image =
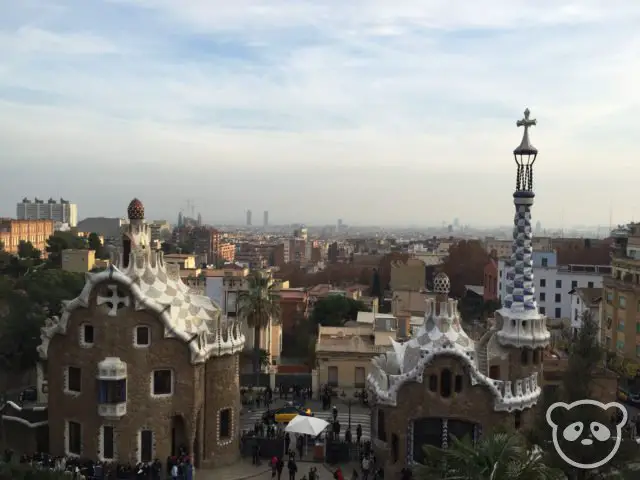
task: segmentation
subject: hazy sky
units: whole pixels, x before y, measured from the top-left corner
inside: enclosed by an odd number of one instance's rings
[[[271,222],[335,223],[425,224],[458,219],[469,224],[508,224],[513,217],[514,160],[511,153],[523,134],[515,125],[527,106],[538,121],[531,140],[540,151],[534,180],[537,198],[533,216],[547,226],[569,223],[608,224],[611,205],[615,222],[630,220],[639,209],[639,146],[640,0],[339,0],[332,1],[276,0],[0,0],[0,215],[15,216],[15,203],[24,196],[63,197],[78,204],[80,217],[123,215],[129,199],[137,195],[145,204],[148,217],[174,219],[188,198],[194,200],[206,221],[243,220],[245,209],[253,209],[256,224],[268,208]]]

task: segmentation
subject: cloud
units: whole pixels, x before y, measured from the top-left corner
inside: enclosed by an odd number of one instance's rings
[[[579,179],[586,164],[596,169],[613,152],[627,157],[637,150],[629,131],[640,97],[634,81],[640,71],[636,26],[640,20],[640,3],[625,0],[612,4],[594,0],[488,0],[480,3],[461,0],[379,0],[327,1],[113,0],[100,2],[27,0],[9,5],[0,26],[0,88],[0,162],[48,163],[53,158],[65,165],[146,162],[169,169],[178,165],[195,170],[217,163],[231,162],[242,171],[250,166],[256,179],[273,175],[270,165],[287,165],[312,180],[315,168],[342,170],[346,164],[375,171],[388,182],[407,182],[406,170],[424,164],[432,178],[443,174],[442,180],[427,188],[427,178],[415,184],[425,205],[431,195],[446,195],[452,187],[443,180],[461,169],[493,176],[510,166],[509,151],[520,142],[514,123],[526,105],[540,121],[533,138],[541,153],[539,177],[561,175]],[[592,192],[593,207],[634,189],[630,184],[616,190]],[[555,204],[566,201],[560,192],[551,192],[544,215],[559,221]],[[309,201],[309,218],[325,218],[325,209]],[[332,209],[343,208],[349,194],[334,195]],[[499,221],[490,207],[481,221]],[[225,195],[224,186],[209,195],[212,201]],[[583,205],[574,213],[588,221]],[[618,178],[607,169],[599,178]],[[354,207],[351,215],[371,215]],[[416,211],[406,214],[421,219],[426,214]],[[60,180],[66,185],[72,181],[64,174]],[[463,205],[454,215],[464,218]],[[0,195],[2,201],[12,203],[13,199]],[[507,193],[512,184],[501,186]],[[391,201],[388,216],[394,215]]]

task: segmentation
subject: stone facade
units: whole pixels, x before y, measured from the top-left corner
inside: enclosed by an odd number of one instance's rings
[[[144,210],[140,201],[133,201],[129,208],[131,224],[123,242],[125,251],[115,258],[115,266],[104,272],[87,274],[87,283],[81,295],[65,305],[62,317],[49,320],[43,330],[40,351],[47,393],[50,452],[55,455],[76,455],[87,458],[136,463],[176,455],[182,447],[193,456],[196,465],[209,468],[233,463],[239,456],[239,426],[240,398],[238,366],[244,338],[237,323],[222,317],[216,304],[192,291],[166,269],[161,253],[149,250],[148,229],[142,220]]]

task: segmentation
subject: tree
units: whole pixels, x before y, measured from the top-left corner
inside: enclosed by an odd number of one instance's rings
[[[51,266],[57,267],[61,267],[62,261],[62,251],[68,249],[86,249],[88,245],[86,241],[82,238],[69,232],[57,231],[47,239],[47,243],[46,250],[48,254],[48,261]]]
[[[488,255],[484,247],[480,241],[474,240],[462,240],[450,247],[448,256],[441,268],[449,277],[451,284],[451,296],[458,298],[463,297],[466,289],[465,285],[483,285],[484,279],[484,268],[488,260]]]
[[[47,469],[38,468],[27,463],[0,463],[0,480],[67,480],[70,478],[68,472],[62,471],[58,471]]]
[[[562,471],[550,467],[545,464],[541,455],[533,453],[522,436],[512,433],[497,432],[483,437],[474,445],[469,438],[461,439],[454,438],[448,448],[444,449],[431,446],[423,446],[425,453],[425,461],[423,465],[416,466],[414,470],[415,476],[418,480],[426,480],[434,478],[445,480],[558,480],[565,478]]]
[[[254,369],[256,376],[256,386],[259,386],[260,370],[260,344],[261,330],[267,327],[270,322],[279,322],[281,313],[280,306],[280,298],[275,289],[275,283],[272,277],[264,271],[257,270],[250,273],[247,278],[248,286],[248,290],[240,292],[237,301],[237,313],[240,318],[247,322],[248,327],[254,329]]]
[[[31,242],[22,240],[18,243],[17,254],[20,259],[28,259],[39,260],[41,257],[41,251],[35,248]]]
[[[312,324],[316,326],[342,326],[347,320],[356,320],[359,311],[370,311],[362,301],[353,299],[340,295],[329,295],[315,302],[311,317]]]
[[[562,460],[549,440],[552,436],[552,428],[547,424],[546,411],[553,402],[561,401],[569,404],[581,400],[594,398],[592,391],[597,374],[603,370],[605,352],[598,341],[599,327],[596,320],[587,312],[583,317],[582,326],[575,338],[567,345],[569,352],[567,369],[564,373],[562,383],[559,389],[553,393],[545,393],[536,423],[528,435],[530,441],[544,449],[547,463],[560,468],[572,479],[604,478],[618,472],[624,472],[633,459],[637,458],[637,445],[631,439],[623,439],[620,450],[609,463],[593,472],[572,467]],[[600,409],[563,409],[559,408],[554,410],[552,418],[557,424],[567,426],[575,422],[582,422],[588,429],[592,422],[598,422],[606,426],[612,426],[611,412],[605,412]],[[582,459],[586,451],[580,442],[566,442],[560,435],[559,440],[565,453],[572,459]],[[596,442],[587,451],[589,456],[583,463],[591,463],[590,458],[604,458],[611,449],[611,445],[606,442]]]
[[[107,250],[102,243],[100,237],[97,233],[93,232],[88,235],[87,241],[89,250],[94,250],[96,258],[102,259],[109,258],[109,255]]]

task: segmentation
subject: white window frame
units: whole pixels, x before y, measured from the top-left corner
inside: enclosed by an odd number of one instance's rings
[[[82,445],[83,447],[83,427],[82,423],[75,420],[70,420],[65,420],[64,441],[64,448],[66,456],[71,457],[78,458],[82,456],[83,450]],[[80,453],[74,453],[69,450],[70,436],[70,422],[76,423],[76,424],[80,425]]]
[[[105,462],[110,462],[117,461],[118,456],[117,451],[117,444],[116,437],[117,439],[117,434],[115,426],[111,425],[101,425],[99,432],[99,447],[98,456],[100,461]],[[109,427],[113,429],[113,458],[109,458],[104,456],[105,449],[104,446],[104,427]]]
[[[151,344],[151,328],[147,325],[139,325],[134,328],[133,333],[133,344],[135,348],[149,348]],[[146,328],[148,332],[148,343],[146,344],[140,344],[137,342],[138,338],[138,329],[140,329],[141,328]]]
[[[73,396],[78,396],[82,394],[82,370],[80,367],[72,366],[66,366],[64,370],[64,393]],[[76,368],[80,370],[80,376],[81,382],[80,387],[80,391],[70,390],[69,387],[69,379],[70,375],[69,372],[70,368]]]
[[[84,348],[90,348],[94,346],[95,342],[95,326],[92,325],[88,323],[84,323],[79,326],[80,331],[79,332],[80,346]],[[85,339],[85,330],[87,326],[89,326],[93,328],[93,336],[94,334],[93,342],[87,342]]]
[[[156,458],[156,436],[155,432],[149,427],[143,427],[138,430],[137,435],[137,452],[136,454],[138,463],[142,463],[142,431],[151,431],[152,437],[151,462]]]
[[[150,393],[153,398],[165,398],[170,397],[174,394],[175,388],[175,374],[173,370],[169,368],[159,368],[155,369],[151,372],[150,381]],[[164,394],[158,394],[154,393],[154,381],[155,373],[161,371],[169,371],[171,374],[171,392]]]

